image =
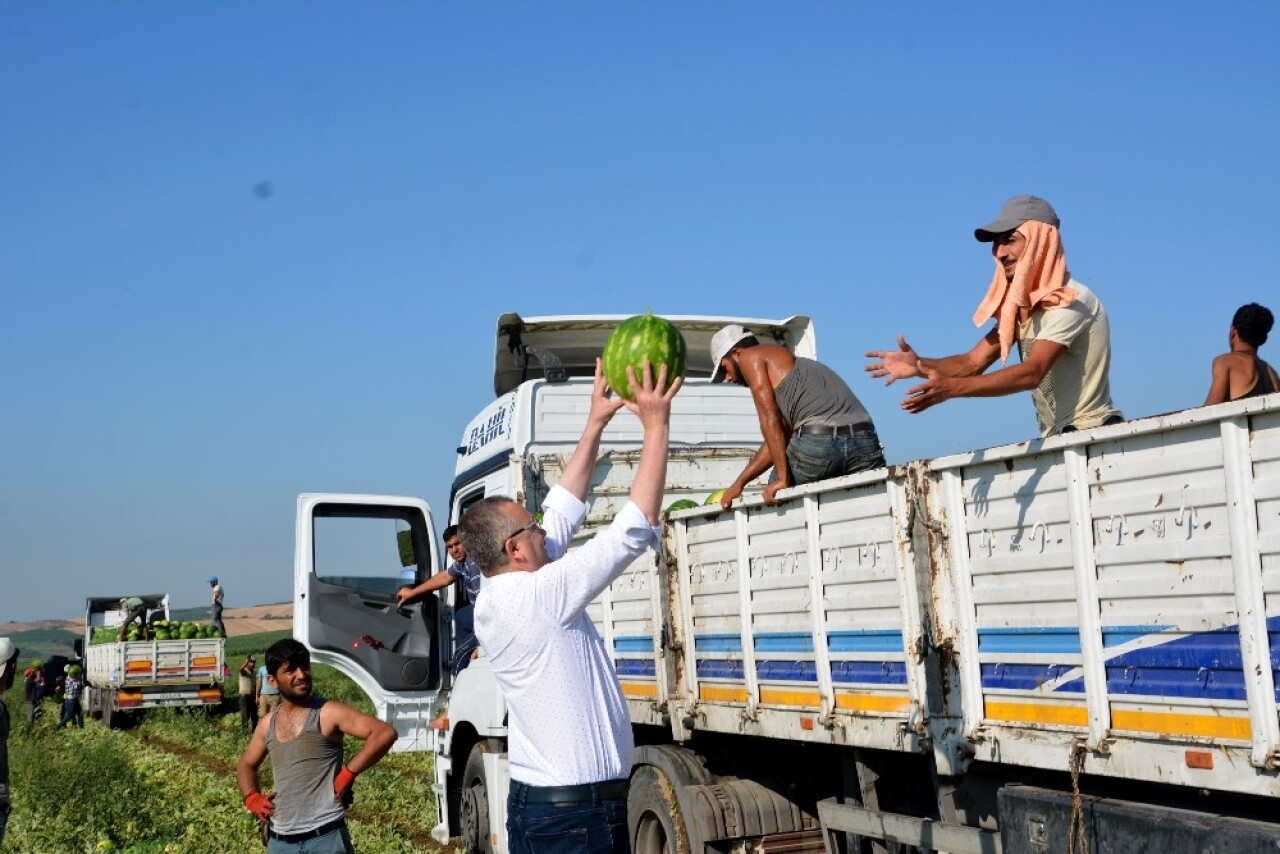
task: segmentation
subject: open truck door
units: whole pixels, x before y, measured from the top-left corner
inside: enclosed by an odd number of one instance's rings
[[[294,636],[310,650],[314,662],[331,666],[352,679],[372,700],[377,715],[398,730],[395,751],[432,750],[431,712],[447,667],[450,609],[434,594],[400,609],[395,594],[399,586],[416,584],[442,569],[428,504],[417,498],[361,495],[305,494],[299,496],[296,523],[294,598]]]

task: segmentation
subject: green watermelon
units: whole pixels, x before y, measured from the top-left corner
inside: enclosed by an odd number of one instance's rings
[[[719,504],[725,492],[723,488],[710,494],[704,502],[704,506],[709,506]]]
[[[694,508],[699,506],[697,502],[687,498],[675,501],[666,508],[666,512],[670,512]]]
[[[638,382],[643,380],[643,362],[648,358],[656,383],[660,365],[668,365],[667,385],[679,377],[683,378],[686,373],[686,346],[683,336],[677,328],[667,320],[647,312],[627,319],[617,326],[606,343],[602,357],[602,369],[611,389],[626,400],[634,400],[634,394],[627,376],[627,367],[631,366]]]

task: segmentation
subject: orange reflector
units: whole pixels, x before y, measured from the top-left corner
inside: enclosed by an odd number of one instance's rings
[[[1211,770],[1214,766],[1213,754],[1208,751],[1191,751],[1189,750],[1185,752],[1185,761],[1188,768]]]
[[[217,663],[217,658],[214,656],[197,656],[192,658],[191,663],[193,667],[215,667]]]
[[[449,729],[449,721],[448,717],[443,715],[430,722],[429,728],[446,731]]]
[[[149,672],[152,668],[152,662],[147,660],[131,660],[126,663],[126,672]]]
[[[117,704],[121,707],[130,707],[138,705],[142,702],[143,697],[141,693],[137,692],[129,692],[121,691],[117,693]]]
[[[809,717],[801,716],[799,720],[800,724],[802,730],[813,730],[815,723],[813,718]]]

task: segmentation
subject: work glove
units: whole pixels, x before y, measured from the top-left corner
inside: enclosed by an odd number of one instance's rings
[[[243,801],[246,808],[261,821],[269,820],[274,812],[274,806],[273,802],[274,792],[264,796],[260,791],[255,790],[245,797]]]
[[[354,797],[352,788],[357,775],[344,765],[335,778],[334,783],[334,792],[336,796],[345,808],[350,808],[354,801]]]

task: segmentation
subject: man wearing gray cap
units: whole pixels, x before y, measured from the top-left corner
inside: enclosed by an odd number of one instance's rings
[[[1045,437],[1122,421],[1122,414],[1112,403],[1109,385],[1110,337],[1108,317],[1102,303],[1092,291],[1070,276],[1059,232],[1059,218],[1049,202],[1028,194],[1008,199],[996,220],[974,230],[977,241],[990,244],[997,267],[987,293],[972,317],[978,327],[994,317],[996,324],[969,352],[941,358],[923,358],[899,335],[897,351],[869,351],[866,355],[875,360],[865,367],[873,377],[887,377],[885,385],[910,377],[922,377],[927,381],[908,390],[901,408],[915,414],[954,397],[993,397],[1031,390],[1041,434]],[[1018,364],[1006,365],[1010,348],[1016,342],[1020,357]],[[1003,367],[986,374],[998,357]]]
[[[721,496],[721,506],[727,510],[748,483],[772,467],[775,475],[764,490],[764,502],[775,505],[779,489],[884,466],[883,450],[868,412],[841,377],[830,368],[809,358],[795,357],[785,346],[761,342],[744,327],[732,323],[714,334],[710,347],[714,382],[730,381],[750,388],[755,402],[764,442],[742,472]]]

